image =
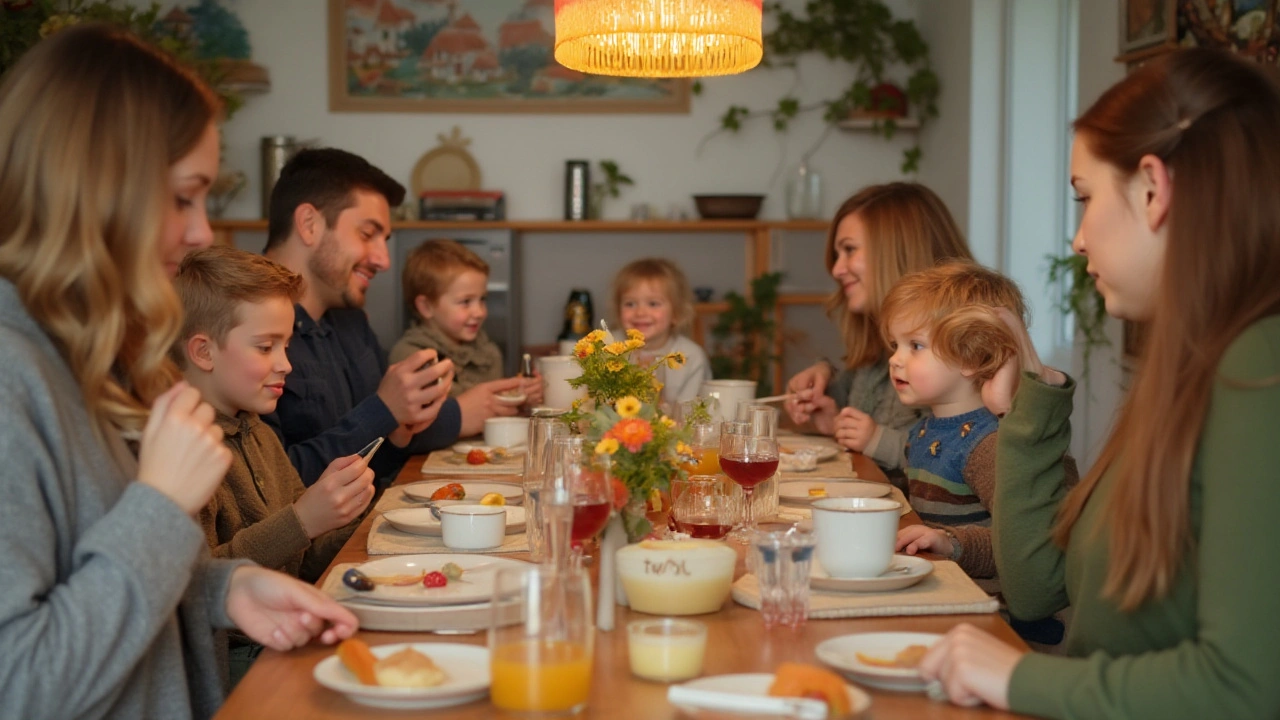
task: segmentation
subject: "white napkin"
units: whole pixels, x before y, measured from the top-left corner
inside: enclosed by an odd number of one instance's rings
[[[750,714],[784,715],[801,720],[825,720],[828,715],[828,705],[822,701],[804,698],[792,698],[742,694],[686,687],[682,685],[671,685],[668,691],[668,701],[675,705]]]

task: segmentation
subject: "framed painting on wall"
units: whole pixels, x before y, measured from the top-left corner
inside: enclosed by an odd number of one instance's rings
[[[329,0],[329,46],[330,110],[336,111],[549,113],[688,113],[691,83],[685,80],[591,76],[563,67],[554,61],[554,0]]]
[[[1175,45],[1177,36],[1176,0],[1122,0],[1119,4],[1119,62],[1131,62],[1162,52]]]
[[[1280,34],[1277,27],[1277,21],[1280,14],[1280,0],[1180,0],[1178,14],[1178,37],[1180,46],[1223,47],[1252,60],[1275,65],[1280,57]]]

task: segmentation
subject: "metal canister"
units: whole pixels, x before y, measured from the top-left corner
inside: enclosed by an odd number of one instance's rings
[[[565,197],[564,220],[587,220],[589,202],[590,182],[589,161],[583,160],[567,160],[566,164],[565,179]]]
[[[293,136],[277,135],[275,136],[264,136],[261,141],[261,211],[264,218],[269,217],[271,194],[284,166],[299,148],[299,144]]]

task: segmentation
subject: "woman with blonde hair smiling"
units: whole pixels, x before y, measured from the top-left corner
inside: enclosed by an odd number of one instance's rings
[[[825,359],[791,377],[786,390],[794,395],[784,406],[796,424],[812,422],[815,429],[850,449],[865,453],[884,468],[901,467],[907,430],[921,417],[921,411],[903,406],[889,379],[887,349],[879,328],[879,306],[900,276],[929,268],[944,259],[972,259],[964,238],[946,206],[936,194],[921,184],[899,182],[868,186],[845,201],[837,211],[828,234],[825,253],[826,268],[838,286],[827,302],[827,309],[839,325],[845,346],[844,367],[838,370]]]
[[[178,377],[166,355],[180,328],[181,310],[168,278],[187,251],[212,242],[203,204],[218,164],[217,98],[197,78],[167,57],[122,31],[89,24],[60,31],[30,50],[0,83],[0,327],[0,497],[0,704],[6,717],[209,717],[223,700],[212,628],[236,625],[255,639],[277,649],[294,648],[320,633],[328,643],[352,633],[356,619],[312,587],[249,564],[209,560],[203,534],[192,518],[222,480],[230,459],[208,405]],[[139,440],[136,458],[125,438]]]
[[[981,702],[1052,718],[1280,718],[1280,627],[1275,608],[1280,586],[1280,496],[1275,483],[1280,462],[1280,187],[1280,86],[1271,70],[1216,50],[1182,50],[1154,60],[1110,89],[1076,121],[1070,180],[1084,209],[1073,247],[1086,258],[1110,315],[1149,323],[1147,339],[1135,380],[1097,462],[1075,489],[1064,488],[1062,457],[1069,443],[1073,382],[1039,361],[1019,320],[1005,318],[1021,339],[1021,356],[984,389],[990,408],[1009,411],[1000,423],[993,530],[996,559],[1011,615],[1033,618],[1072,605],[1074,613],[1063,658],[1020,652],[969,626],[959,626],[929,650],[920,669],[957,703]]]

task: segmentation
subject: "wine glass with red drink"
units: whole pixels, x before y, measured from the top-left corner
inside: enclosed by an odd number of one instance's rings
[[[560,436],[555,438],[553,468],[547,477],[543,495],[544,507],[556,507],[549,514],[550,534],[559,539],[567,536],[568,540],[559,540],[560,548],[553,547],[553,559],[568,546],[576,560],[581,560],[582,545],[597,536],[607,524],[611,510],[609,486],[608,457],[595,455],[591,444],[582,436]],[[557,528],[557,520],[562,526]]]
[[[743,521],[729,537],[743,542],[755,529],[752,505],[752,497],[755,487],[771,478],[777,471],[779,459],[776,437],[755,434],[756,430],[751,422],[723,422],[721,431],[719,464],[723,472],[742,488],[745,496]]]

